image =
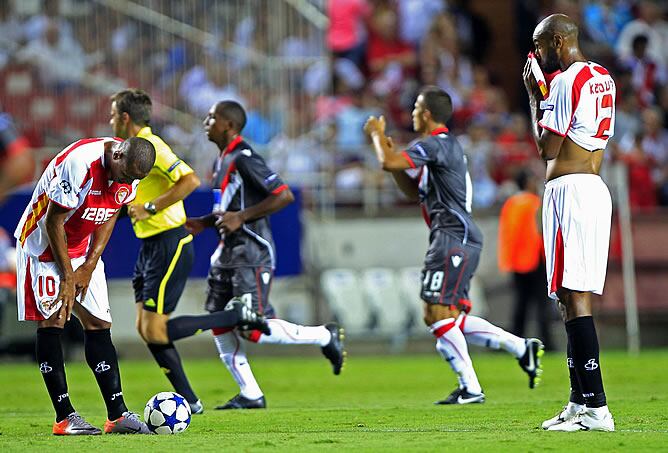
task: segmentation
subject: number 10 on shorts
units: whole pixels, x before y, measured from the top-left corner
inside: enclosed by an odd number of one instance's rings
[[[53,276],[38,276],[38,296],[42,299],[45,295],[48,297],[54,297],[56,294],[56,284],[55,280]]]
[[[424,274],[424,278],[422,283],[424,288],[434,292],[440,292],[443,284],[444,272],[442,271],[430,271],[426,270]]]

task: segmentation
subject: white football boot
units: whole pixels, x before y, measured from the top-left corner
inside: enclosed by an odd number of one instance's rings
[[[607,406],[599,408],[586,408],[573,417],[559,424],[553,425],[547,429],[551,431],[562,431],[566,432],[583,431],[602,431],[611,432],[615,431],[614,420]]]
[[[577,404],[569,401],[569,403],[559,412],[553,417],[549,419],[544,421],[541,426],[546,430],[553,426],[557,425],[569,420],[575,416],[581,411],[585,409],[584,405]]]

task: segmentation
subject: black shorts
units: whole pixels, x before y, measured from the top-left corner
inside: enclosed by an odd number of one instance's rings
[[[193,238],[183,227],[178,227],[147,238],[143,239],[133,277],[133,285],[136,303],[142,302],[145,310],[163,314],[171,313],[175,308],[182,294],[194,261]]]
[[[209,269],[207,295],[205,309],[210,312],[222,311],[232,297],[239,297],[250,301],[253,309],[269,318],[275,317],[275,310],[268,301],[269,293],[273,276],[273,270],[269,267],[249,267],[227,268],[213,266]]]
[[[422,271],[422,278],[421,297],[426,303],[433,304],[449,305],[462,309],[470,308],[469,294],[470,282],[478,265],[481,251],[478,245],[462,244],[462,240],[441,230],[433,230],[430,236],[430,245],[425,260],[425,265]]]

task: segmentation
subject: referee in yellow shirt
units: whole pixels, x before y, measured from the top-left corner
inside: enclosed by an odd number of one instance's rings
[[[111,97],[111,125],[115,135],[123,139],[135,136],[145,138],[153,144],[156,150],[156,162],[148,176],[140,183],[135,201],[127,208],[136,236],[142,240],[141,248],[134,272],[133,283],[137,312],[136,327],[159,365],[165,372],[176,391],[187,399],[194,413],[202,410],[201,403],[193,391],[184,372],[179,354],[169,339],[167,329],[169,314],[174,310],[183,291],[194,261],[193,238],[184,228],[186,217],[183,200],[200,185],[200,180],[189,166],[171,151],[169,146],[158,136],[153,134],[149,125],[152,111],[152,103],[148,94],[139,89],[129,89],[118,92]]]

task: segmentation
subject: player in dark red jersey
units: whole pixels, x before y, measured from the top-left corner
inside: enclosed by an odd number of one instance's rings
[[[242,338],[259,343],[292,344],[315,344],[321,347],[323,353],[331,363],[335,374],[339,374],[344,360],[342,330],[334,323],[321,326],[300,326],[277,318],[268,298],[276,260],[268,216],[292,202],[294,198],[289,188],[274,171],[268,168],[263,158],[244,141],[241,133],[246,123],[246,114],[241,105],[232,101],[223,101],[213,105],[204,123],[208,138],[218,146],[220,153],[216,161],[212,185],[219,198],[211,214],[197,218],[189,218],[186,226],[195,234],[207,227],[216,227],[220,235],[220,243],[212,258],[208,279],[208,291],[206,309],[212,312],[223,310],[232,298],[239,298],[267,318],[271,333],[267,335],[257,331],[243,332],[230,328],[214,329],[215,342],[222,360],[239,386],[240,393],[217,409],[265,408],[266,404],[264,396],[255,379],[247,359]]]
[[[452,113],[451,97],[438,87],[425,87],[417,98],[412,115],[414,130],[423,136],[404,152],[396,152],[391,138],[385,136],[385,119],[371,116],[363,129],[371,138],[379,162],[385,171],[391,172],[399,188],[410,198],[421,203],[425,218],[430,228],[430,242],[423,269],[421,297],[425,304],[424,320],[437,340],[436,348],[458,376],[459,386],[446,398],[436,404],[464,404],[484,402],[485,397],[479,383],[468,352],[467,342],[496,349],[503,348],[517,358],[521,367],[529,376],[529,386],[533,388],[540,370],[540,358],[543,352],[543,345],[539,340],[520,338],[476,316],[467,315],[471,307],[468,293],[471,279],[477,267],[482,246],[482,234],[471,216],[472,188],[465,155],[459,143],[445,125]],[[406,174],[408,169],[420,169],[417,179]]]

